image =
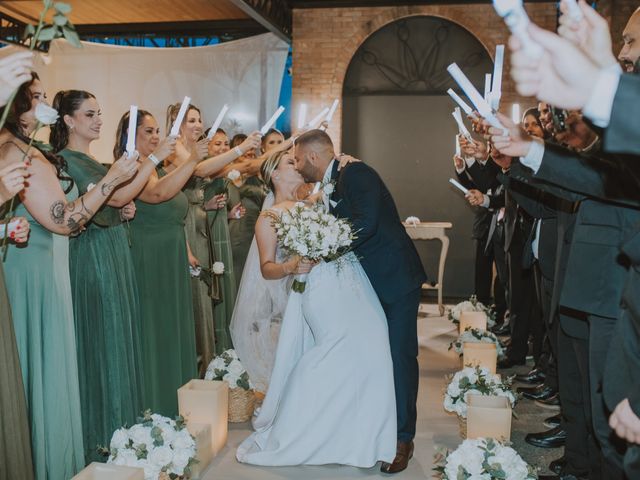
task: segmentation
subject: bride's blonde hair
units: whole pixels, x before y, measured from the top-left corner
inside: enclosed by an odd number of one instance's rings
[[[280,162],[283,157],[288,151],[284,150],[283,151],[279,151],[269,155],[262,165],[260,170],[262,178],[267,186],[271,191],[275,193],[275,188],[273,184],[272,177],[273,173],[277,168]]]

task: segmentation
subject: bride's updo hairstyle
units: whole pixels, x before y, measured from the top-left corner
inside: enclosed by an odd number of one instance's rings
[[[269,155],[262,165],[260,170],[262,178],[265,183],[270,190],[275,193],[275,190],[272,178],[273,173],[277,168],[282,158],[287,153],[286,149],[285,151],[279,151]]]

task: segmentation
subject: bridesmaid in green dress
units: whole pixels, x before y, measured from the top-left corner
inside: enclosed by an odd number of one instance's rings
[[[137,120],[136,147],[142,158],[152,158],[159,163],[175,153],[176,148],[185,161],[168,175],[162,167],[152,174],[147,184],[136,199],[137,209],[136,218],[131,223],[131,251],[139,292],[144,378],[145,406],[160,414],[172,417],[178,413],[176,390],[196,376],[196,355],[191,283],[189,277],[185,230],[185,219],[188,208],[188,200],[181,190],[192,174],[201,155],[197,153],[191,153],[182,145],[177,145],[176,137],[167,137],[160,142],[158,123],[148,111],[139,110]],[[125,150],[128,131],[129,113],[125,113],[119,122],[114,149],[114,158],[118,158]]]
[[[26,402],[12,317],[4,277],[4,270],[0,261],[0,366],[0,436],[0,456],[3,460],[0,464],[0,478],[7,479],[12,478],[30,480],[34,479]],[[6,202],[25,187],[26,168],[18,163],[7,167],[0,171],[0,205]],[[29,224],[25,217],[20,217],[20,233],[11,239],[18,245],[27,241],[29,230]]]
[[[68,235],[77,234],[107,199],[109,191],[132,177],[138,169],[137,161],[128,159],[116,162],[103,178],[97,180],[95,189],[77,199],[77,189],[64,170],[64,160],[41,150],[39,146],[28,149],[29,137],[36,126],[35,107],[45,98],[42,86],[34,73],[33,80],[19,89],[5,128],[0,134],[0,167],[22,162],[26,154],[30,160],[28,186],[20,195],[15,214],[29,219],[31,232],[26,248],[17,248],[10,243],[4,268],[28,408],[34,469],[37,480],[70,479],[85,465],[83,444],[73,310],[69,272]]]
[[[97,447],[108,445],[114,431],[126,424],[133,424],[145,405],[143,394],[141,332],[137,287],[132,259],[128,246],[129,238],[123,220],[132,220],[120,212],[144,187],[155,166],[152,161],[145,159],[134,179],[125,186],[113,190],[104,206],[97,211],[83,233],[70,241],[70,269],[75,323],[85,456],[87,462],[102,460]],[[98,102],[88,91],[68,90],[56,93],[53,104],[60,116],[51,129],[50,141],[54,149],[67,162],[67,170],[78,188],[80,194],[84,194],[107,172],[107,168],[90,155],[90,144],[99,138],[102,124]]]

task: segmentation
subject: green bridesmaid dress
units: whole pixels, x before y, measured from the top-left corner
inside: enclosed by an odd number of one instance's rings
[[[233,256],[234,271],[236,282],[236,286],[239,287],[246,260],[255,232],[255,226],[261,211],[266,194],[264,182],[258,176],[253,176],[247,178],[241,186],[237,187],[231,183],[229,186],[229,205],[233,206],[241,202],[246,211],[245,215],[239,219],[228,219],[229,231]]]
[[[185,231],[185,219],[188,208],[188,199],[181,191],[172,199],[159,204],[148,204],[142,201],[136,201],[137,210],[136,217],[131,223],[132,256],[139,289],[143,345],[143,359],[146,408],[150,408],[156,413],[171,417],[177,414],[177,389],[197,376],[196,361],[195,332],[191,282],[188,267]],[[165,174],[164,170],[158,169],[160,177]]]
[[[39,480],[58,480],[71,478],[85,465],[84,454],[72,297],[69,273],[69,237],[53,234],[35,221],[20,203],[13,215],[26,217],[30,223],[31,229],[27,245],[18,247],[10,244],[4,266],[6,284],[11,307],[27,402],[35,477]],[[69,201],[78,197],[75,186],[66,196]],[[61,182],[63,189],[67,186],[66,182]]]
[[[86,463],[102,459],[96,450],[100,446],[108,446],[113,432],[124,425],[132,425],[143,408],[143,388],[138,294],[134,270],[128,243],[128,232],[121,222],[119,209],[104,204],[97,212],[80,235],[70,239],[70,270],[75,322],[85,453]],[[67,170],[83,196],[90,184],[96,184],[107,174],[108,168],[83,153],[66,149],[58,153],[67,161]]]
[[[10,307],[5,285],[3,267],[0,261],[0,366],[0,425],[0,479],[13,479],[30,480],[34,478],[25,394]]]
[[[213,244],[215,259],[224,263],[224,273],[221,279],[221,302],[214,304],[215,338],[215,353],[219,354],[228,349],[233,348],[229,327],[231,321],[237,293],[237,285],[235,276],[232,250],[227,215],[227,208],[209,211],[207,213],[210,232]],[[204,189],[205,201],[209,200],[216,195],[227,192],[227,180],[218,178],[206,184]]]
[[[192,177],[183,190],[189,202],[189,208],[185,223],[185,233],[192,253],[199,261],[204,268],[209,269],[211,265],[209,242],[209,232],[207,226],[207,215],[204,209],[204,184],[208,181],[197,177]],[[199,375],[203,377],[207,367],[214,356],[214,314],[212,300],[209,286],[199,277],[191,278],[193,297],[193,303],[195,322],[196,352],[201,361]],[[209,273],[203,270],[201,277]]]

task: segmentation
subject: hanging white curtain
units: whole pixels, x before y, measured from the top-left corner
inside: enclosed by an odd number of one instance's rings
[[[223,105],[228,104],[230,109],[222,125],[231,134],[242,132],[247,133],[259,127],[277,109],[282,78],[289,45],[270,33],[210,46],[183,48],[152,48],[117,46],[83,42],[83,49],[75,48],[64,40],[53,41],[50,50],[50,64],[45,66],[42,57],[36,60],[37,69],[51,102],[56,91],[70,89],[88,90],[96,96],[102,110],[103,127],[100,139],[92,144],[92,152],[101,163],[111,162],[116,129],[119,118],[133,104],[152,113],[165,133],[165,110],[169,104],[182,101],[184,96],[192,97],[192,102],[202,110],[205,128],[210,127]],[[8,54],[12,47],[0,49],[0,55]]]

